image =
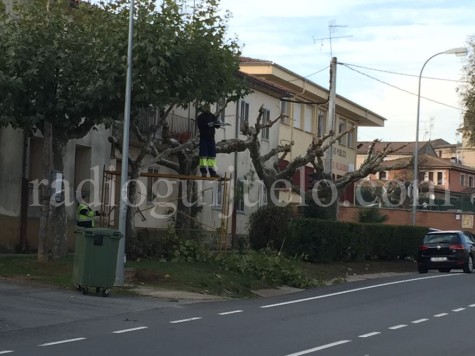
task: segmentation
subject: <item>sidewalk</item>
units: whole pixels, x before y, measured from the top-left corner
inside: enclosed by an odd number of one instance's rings
[[[176,290],[164,289],[164,288],[148,286],[134,286],[130,285],[132,291],[138,294],[138,295],[162,299],[172,302],[195,302],[218,301],[231,300],[231,298],[213,295]],[[327,281],[322,284],[326,285],[331,285],[337,283],[347,283],[371,279],[408,275],[410,272],[404,272],[400,273],[394,272],[387,272],[383,273],[376,273],[356,275],[350,275],[344,280],[340,279]],[[258,297],[269,297],[294,293],[304,290],[302,289],[286,286],[280,286],[278,287],[251,291]]]

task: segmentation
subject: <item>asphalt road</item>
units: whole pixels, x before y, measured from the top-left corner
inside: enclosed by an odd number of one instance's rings
[[[185,304],[161,301],[157,299],[119,296],[104,298],[65,291],[33,288],[0,282],[0,355],[10,353],[16,355],[135,355],[293,355],[399,355],[475,355],[472,327],[475,317],[475,274],[452,273],[442,274],[436,272],[423,275],[418,274],[348,283],[320,288],[277,297],[207,303]]]

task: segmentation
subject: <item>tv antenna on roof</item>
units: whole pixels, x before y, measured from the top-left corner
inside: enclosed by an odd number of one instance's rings
[[[333,21],[330,21],[328,26],[329,32],[329,37],[323,38],[314,38],[314,43],[318,42],[316,41],[321,41],[321,48],[323,45],[323,41],[325,40],[329,40],[330,48],[330,55],[331,59],[333,57],[332,48],[332,40],[338,38],[344,38],[353,37],[352,35],[342,36],[333,36],[333,33],[336,32],[336,28],[341,28],[346,27],[348,26],[337,25],[335,24],[335,20],[331,20]]]

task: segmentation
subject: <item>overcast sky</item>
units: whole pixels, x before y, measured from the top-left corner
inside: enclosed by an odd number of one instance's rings
[[[328,89],[329,73],[328,67],[332,56],[337,57],[338,63],[350,64],[337,66],[337,93],[386,118],[385,128],[364,128],[359,130],[358,140],[367,141],[377,138],[390,141],[415,141],[416,130],[418,76],[425,61],[434,54],[453,48],[466,46],[468,37],[475,34],[475,4],[470,0],[326,0],[221,0],[221,8],[231,11],[233,17],[230,22],[229,36],[237,35],[243,47],[243,55],[272,61],[310,79]],[[431,59],[424,69],[423,77],[439,78],[447,80],[423,79],[421,89],[420,140],[441,138],[454,144],[462,138],[456,135],[462,116],[461,106],[456,91],[465,61],[464,57],[444,54]],[[407,75],[392,74],[388,71]],[[439,102],[435,103],[423,98]]]

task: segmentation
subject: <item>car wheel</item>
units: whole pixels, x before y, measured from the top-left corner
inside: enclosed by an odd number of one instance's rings
[[[463,269],[464,272],[467,273],[472,273],[473,271],[474,266],[473,265],[473,257],[471,256],[469,256],[468,260]]]
[[[427,268],[423,266],[419,266],[418,268],[418,272],[422,274],[422,273],[426,273],[428,272],[428,268]]]
[[[442,268],[438,269],[439,271],[439,272],[443,273],[447,273],[451,271],[451,269],[449,268]]]

